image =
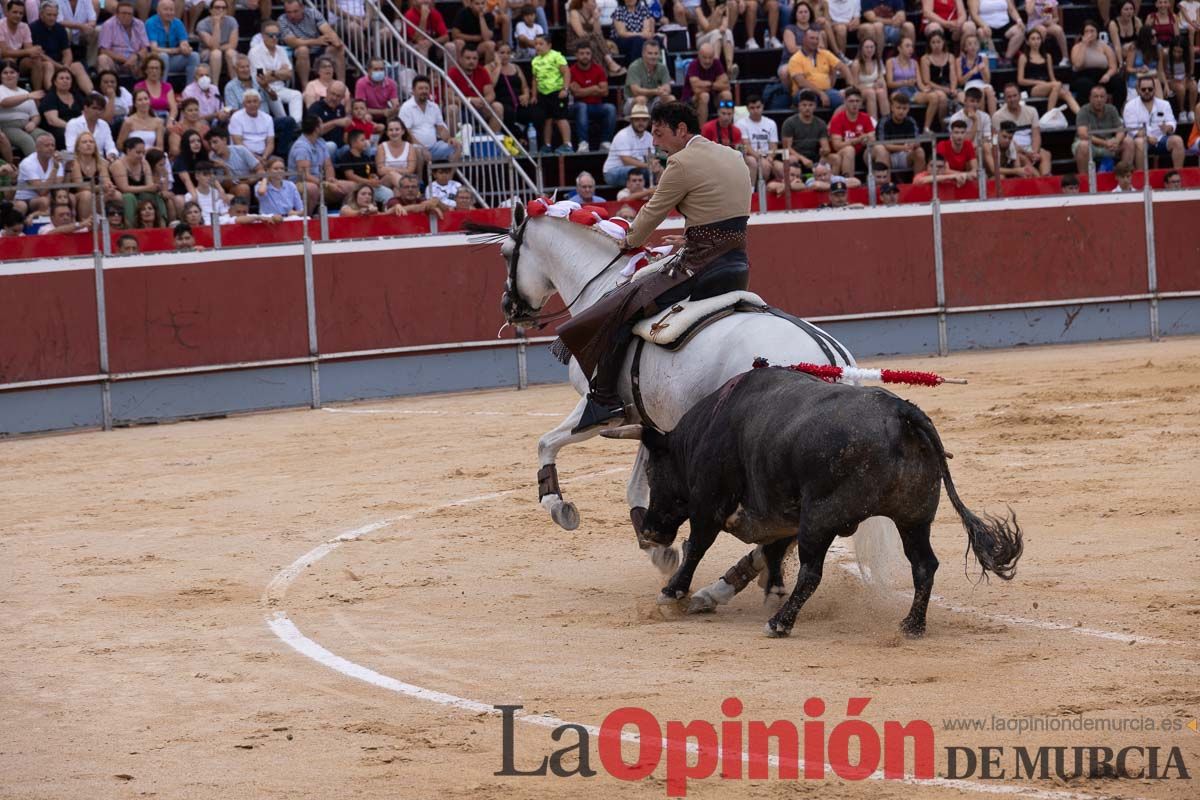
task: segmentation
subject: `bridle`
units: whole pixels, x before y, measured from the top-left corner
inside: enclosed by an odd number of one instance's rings
[[[506,320],[505,325],[512,324],[530,327],[540,330],[555,322],[570,316],[570,311],[592,285],[620,260],[625,251],[621,251],[589,280],[584,285],[574,299],[561,310],[550,314],[541,314],[542,307],[535,308],[528,303],[517,288],[517,272],[521,248],[524,240],[525,230],[530,218],[526,216],[519,226],[507,233],[514,242],[508,260],[508,275],[505,289],[501,301],[502,311]]]

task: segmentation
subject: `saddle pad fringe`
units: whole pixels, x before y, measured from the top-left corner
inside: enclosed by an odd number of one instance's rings
[[[551,353],[558,361],[564,365],[568,365],[572,356],[570,351],[561,338],[556,338],[549,349]]]

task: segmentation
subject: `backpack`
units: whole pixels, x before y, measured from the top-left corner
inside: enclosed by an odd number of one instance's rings
[[[769,83],[762,92],[762,97],[765,110],[772,111],[779,111],[791,109],[792,104],[792,98],[791,93],[777,80]]]

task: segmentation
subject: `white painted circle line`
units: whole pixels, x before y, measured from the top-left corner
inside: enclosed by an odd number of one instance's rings
[[[300,654],[346,676],[398,694],[478,714],[499,715],[493,706],[473,700],[403,682],[337,655],[303,634],[282,609],[273,609],[266,619],[267,626],[284,643]],[[367,524],[338,535],[307,552],[276,574],[264,590],[262,602],[269,609],[282,603],[289,586],[304,571],[344,544],[424,513],[481,502],[525,491],[526,486],[456,500]],[[945,778],[919,779],[910,777],[891,782],[910,785],[1030,798],[1037,800],[1102,800],[1103,796],[1006,784],[988,784]],[[556,728],[569,722],[548,715],[516,714],[517,721],[544,727]],[[563,480],[564,484],[585,481],[626,471],[623,466]],[[640,743],[640,736],[632,733],[622,733],[621,740],[631,743]],[[869,780],[885,780],[882,770],[867,776]],[[592,735],[599,736],[599,727],[580,725]],[[778,756],[767,758],[770,766],[779,768]],[[689,743],[687,749],[691,754],[699,751],[698,744]],[[748,764],[750,756],[744,753],[741,760]],[[664,738],[661,743],[665,749],[670,745]],[[1130,800],[1142,800],[1132,796],[1123,796]]]

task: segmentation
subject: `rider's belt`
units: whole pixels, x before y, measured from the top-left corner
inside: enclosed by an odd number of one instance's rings
[[[734,250],[744,250],[746,243],[746,229],[748,217],[737,217],[709,224],[692,226],[685,229],[685,244],[680,265],[690,275],[694,272],[698,272],[721,255]]]

